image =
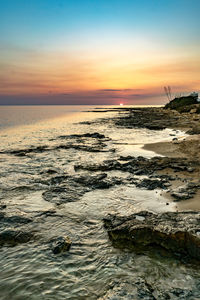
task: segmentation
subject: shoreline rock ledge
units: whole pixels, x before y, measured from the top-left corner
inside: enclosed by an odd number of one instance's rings
[[[168,212],[159,214],[155,214],[147,211],[141,211],[141,212],[133,214],[129,216],[123,216],[109,215],[103,219],[105,228],[107,229],[109,237],[115,246],[121,248],[134,248],[134,246],[145,247],[159,246],[175,254],[182,254],[200,260],[200,212]]]

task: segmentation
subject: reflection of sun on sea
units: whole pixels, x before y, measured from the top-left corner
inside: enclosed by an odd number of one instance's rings
[[[125,104],[121,103],[120,102],[120,106],[123,106]]]

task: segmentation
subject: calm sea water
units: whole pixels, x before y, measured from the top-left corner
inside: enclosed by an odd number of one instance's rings
[[[142,149],[142,144],[150,142],[171,139],[171,130],[167,129],[159,132],[142,129],[134,129],[115,128],[108,119],[119,114],[115,112],[87,112],[95,107],[71,106],[37,106],[32,107],[0,107],[0,150],[5,152],[0,155],[0,197],[1,205],[6,205],[4,211],[7,216],[25,216],[33,219],[32,223],[18,227],[35,233],[35,239],[28,243],[18,245],[14,247],[4,245],[0,249],[0,300],[34,300],[42,299],[46,300],[75,299],[134,299],[133,291],[139,279],[145,281],[155,289],[155,299],[161,299],[160,292],[164,290],[170,297],[162,299],[199,299],[199,291],[200,273],[197,267],[188,264],[184,264],[172,257],[149,253],[145,251],[138,253],[115,249],[110,242],[102,222],[102,218],[110,213],[125,215],[144,209],[159,212],[166,210],[166,201],[159,191],[147,191],[138,189],[132,185],[119,185],[106,189],[97,189],[85,193],[72,202],[46,201],[43,195],[46,191],[52,193],[52,188],[68,188],[73,198],[73,190],[64,182],[64,176],[91,176],[89,172],[75,172],[74,164],[99,163],[107,159],[116,159],[121,155],[142,155],[150,158],[156,154]],[[73,148],[61,149],[56,150],[57,145],[68,142],[88,147],[93,147],[100,143],[94,139],[85,140],[72,137],[70,141],[62,140],[58,136],[99,132],[109,138],[105,143],[103,150],[96,153]],[[72,241],[72,246],[69,253],[54,255],[51,250],[51,238],[68,235]],[[49,146],[49,151],[34,153],[23,156],[12,155],[7,151],[27,149],[38,146]],[[123,284],[121,295],[117,298],[111,292],[110,296],[104,297],[111,287],[111,283],[119,288]],[[192,291],[190,296],[180,298],[178,292],[176,297],[168,292],[173,289],[180,289],[187,292]],[[107,174],[109,178],[117,177],[124,178],[130,175],[117,171],[112,171]],[[51,215],[40,217],[42,213],[49,210],[54,211]],[[174,205],[170,204],[167,209],[173,211]],[[57,173],[51,174],[46,171],[53,169]],[[2,230],[7,229],[6,225],[2,225]],[[177,135],[183,134],[179,131]],[[74,194],[78,195],[75,189]]]

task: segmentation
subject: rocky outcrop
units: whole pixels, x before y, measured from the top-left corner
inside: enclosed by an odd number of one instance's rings
[[[55,176],[49,179],[49,186],[48,190],[44,191],[42,195],[44,200],[55,203],[58,205],[63,203],[72,202],[79,200],[85,193],[97,189],[107,189],[115,185],[122,184],[121,178],[114,177],[108,178],[106,173],[97,174],[93,175],[88,174],[73,176],[63,175],[59,176]]]
[[[178,110],[183,107],[190,105],[196,104],[198,103],[197,98],[198,100],[198,94],[192,94],[188,96],[186,96],[178,97],[174,99],[165,105],[165,108],[168,109],[168,108],[170,109],[174,109]]]
[[[80,169],[84,170],[93,171],[103,171],[118,170],[122,171],[129,172],[136,175],[150,175],[157,171],[163,170],[169,168],[176,172],[183,171],[190,172],[191,168],[195,167],[196,163],[188,160],[184,158],[179,158],[157,157],[153,157],[152,159],[148,159],[144,157],[129,157],[125,158],[121,157],[117,160],[109,160],[105,161],[101,164],[88,164],[84,165],[76,164],[74,167],[76,171]]]
[[[187,256],[188,255],[196,259],[200,259],[200,213],[194,212],[187,212],[183,213],[169,212],[161,214],[154,214],[150,212],[144,211],[127,217],[123,217],[110,215],[104,219],[104,225],[108,232],[110,238],[113,242],[115,246],[122,248],[129,247],[133,248],[137,246],[148,248],[154,245],[167,249],[175,254],[179,253]]]
[[[171,191],[171,196],[176,199],[176,201],[184,200],[192,198],[196,193],[197,191],[200,187],[200,183],[190,182],[186,184],[175,189]]]
[[[148,282],[143,278],[135,278],[131,277],[131,282],[123,282],[122,279],[117,280],[113,281],[109,284],[108,290],[105,295],[97,299],[100,300],[142,300],[180,300],[189,299],[187,300],[197,299],[194,294],[196,294],[192,290],[188,289],[172,288],[170,289],[164,286],[158,288],[156,285]]]
[[[113,118],[112,122],[116,125],[121,127],[130,128],[146,128],[152,130],[162,130],[166,128],[189,128],[190,126],[194,126],[198,123],[193,119],[193,115],[189,113],[187,114],[181,114],[175,110],[168,110],[161,108],[133,108],[129,110],[129,114],[120,116]]]

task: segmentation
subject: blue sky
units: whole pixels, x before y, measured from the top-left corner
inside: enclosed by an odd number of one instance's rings
[[[90,92],[96,89],[134,89],[141,88],[142,83],[147,90],[147,94],[158,93],[158,87],[163,82],[158,82],[157,86],[152,83],[153,79],[149,77],[149,82],[145,71],[142,79],[140,72],[137,77],[137,70],[165,64],[176,68],[176,60],[180,70],[186,68],[182,73],[183,78],[177,82],[178,75],[173,75],[170,84],[182,87],[181,82],[185,85],[186,91],[197,86],[198,82],[193,83],[193,79],[198,75],[195,65],[199,66],[200,40],[199,36],[200,26],[200,20],[199,16],[200,6],[200,0],[116,0],[85,0],[80,1],[54,0],[0,0],[0,64],[4,67],[0,74],[4,86],[0,85],[0,99],[13,96],[29,95],[26,79],[26,73],[43,82],[45,72],[46,80],[42,89],[35,88],[35,95],[39,97],[45,93],[45,85],[47,95],[52,85],[55,95],[68,92],[73,93],[78,93],[78,97],[81,97],[81,90]],[[63,56],[66,64],[66,69],[71,70],[69,75],[66,71],[65,78],[74,78],[74,83],[60,86],[46,75],[48,65],[50,74],[55,70],[57,79],[63,71],[59,74],[61,67],[60,56]],[[190,71],[190,85],[186,86],[188,66],[194,65],[194,72]],[[116,69],[121,73],[123,85],[119,84],[120,80],[113,75]],[[133,75],[134,81],[139,83],[132,86],[129,77]],[[82,73],[86,71],[87,83],[81,78]],[[19,73],[18,79],[12,77],[12,72]],[[30,83],[31,100],[34,93],[33,87]],[[97,82],[91,81],[90,89],[90,78],[96,77]],[[81,87],[75,91],[76,82]],[[77,65],[81,66],[79,75]],[[104,64],[104,72],[100,68]],[[135,67],[129,71],[131,65]],[[102,82],[102,87],[97,83]],[[23,80],[25,84],[23,89]]]

